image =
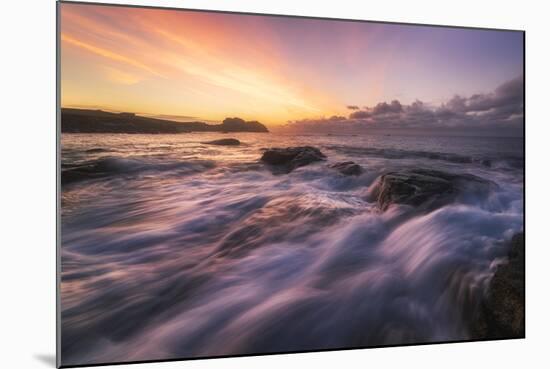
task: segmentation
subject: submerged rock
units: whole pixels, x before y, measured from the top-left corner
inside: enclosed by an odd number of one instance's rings
[[[341,173],[341,174],[349,176],[352,175],[356,176],[361,174],[363,170],[363,168],[358,164],[352,161],[348,161],[344,162],[341,162],[333,164],[329,166],[330,168],[335,169]]]
[[[518,233],[512,238],[507,262],[498,267],[489,285],[486,297],[481,303],[479,315],[472,329],[472,338],[477,339],[520,338],[525,336],[525,245],[523,233]]]
[[[497,185],[492,182],[470,174],[453,174],[435,170],[421,169],[414,169],[398,172],[393,172],[387,173],[381,176],[370,195],[371,199],[377,202],[380,209],[385,210],[392,204],[404,204],[422,208],[426,210],[431,210],[454,201],[460,193],[467,189],[470,189],[477,193],[488,193],[490,189]]]
[[[64,185],[85,180],[101,178],[109,176],[113,174],[127,172],[135,169],[139,169],[140,165],[137,161],[133,160],[113,157],[104,157],[99,159],[90,161],[82,164],[70,165],[66,165],[62,166],[61,177],[61,184]]]
[[[271,165],[277,167],[287,173],[299,167],[304,166],[317,161],[321,161],[326,159],[326,156],[317,148],[309,146],[304,146],[300,147],[272,148],[265,151],[260,160]]]
[[[223,138],[225,139],[221,139],[205,142],[203,143],[213,145],[232,146],[236,146],[240,145],[241,142],[237,139],[233,138]]]

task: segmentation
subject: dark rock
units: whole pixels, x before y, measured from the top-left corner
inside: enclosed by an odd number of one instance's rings
[[[206,144],[216,145],[229,146],[236,146],[240,145],[240,141],[236,139],[232,138],[227,138],[223,139],[220,139],[207,142],[203,142]]]
[[[333,164],[328,167],[338,170],[341,174],[349,176],[352,175],[356,176],[361,174],[363,170],[361,166],[357,164],[352,161],[345,161],[347,162],[342,162]]]
[[[261,161],[276,167],[286,173],[288,173],[299,167],[307,165],[313,162],[325,160],[326,156],[318,149],[310,146],[305,146],[301,147],[275,148],[268,149],[264,152],[261,158]]]
[[[482,161],[481,159],[481,164],[484,166],[488,167],[492,167],[492,163],[491,160],[487,159],[483,159]]]
[[[80,181],[107,177],[116,174],[128,173],[136,171],[142,168],[142,164],[137,161],[129,159],[125,159],[114,157],[103,157],[98,159],[89,161],[81,164],[69,165],[62,165],[61,178],[62,185]]]
[[[392,204],[405,204],[421,208],[425,210],[431,210],[452,202],[457,198],[460,193],[467,189],[473,190],[477,193],[488,193],[490,189],[497,185],[492,182],[470,174],[453,174],[434,170],[420,169],[401,171],[387,173],[381,176],[370,195],[372,201],[376,201],[381,210],[385,210]]]
[[[219,127],[220,127],[222,131],[229,132],[241,131],[246,132],[268,132],[268,129],[264,125],[257,121],[244,121],[243,119],[235,117],[236,118],[226,118]]]
[[[472,328],[472,338],[477,339],[520,338],[525,336],[525,245],[523,233],[518,233],[512,238],[507,262],[498,266],[497,270],[491,280],[486,297],[481,301],[479,314]]]
[[[94,163],[88,163],[67,168],[62,168],[61,175],[61,181],[62,185],[70,184],[71,183],[86,180],[104,177],[108,176],[114,172],[113,168],[109,166],[109,162],[110,158],[106,158],[98,161]]]

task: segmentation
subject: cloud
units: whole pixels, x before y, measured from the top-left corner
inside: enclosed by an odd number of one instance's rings
[[[373,109],[373,113],[374,115],[378,115],[392,113],[400,113],[404,110],[400,102],[396,100],[393,100],[389,105],[385,102],[377,104]]]
[[[428,131],[440,134],[451,133],[463,134],[506,135],[522,135],[524,122],[523,85],[523,77],[521,76],[499,85],[492,93],[476,94],[466,97],[456,95],[437,107],[418,100],[406,105],[396,100],[389,102],[382,102],[372,107],[366,107],[352,111],[346,119],[337,119],[332,118],[309,119],[290,122],[286,127],[297,130],[309,130],[314,129],[318,131],[338,129],[344,129],[353,131],[370,130]]]
[[[61,33],[61,41],[86,50],[102,57],[122,63],[148,72],[157,76],[163,77],[163,75],[151,67],[132,58],[112,51],[101,47],[96,46],[91,44],[77,39],[71,36]]]
[[[359,107],[356,105],[347,105],[347,109],[352,110],[359,110]]]
[[[372,114],[368,111],[360,110],[361,111],[357,111],[350,114],[350,119],[365,119],[370,118]]]
[[[332,122],[337,121],[335,122],[340,121],[345,121],[347,118],[343,116],[339,116],[335,115],[327,119],[330,121],[334,121]]]

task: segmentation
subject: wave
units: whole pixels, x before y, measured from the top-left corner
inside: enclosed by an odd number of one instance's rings
[[[329,155],[327,161],[313,163],[283,175],[273,175],[260,160],[261,148],[271,146],[269,137],[252,146],[216,150],[157,150],[163,156],[98,157],[78,153],[65,160],[89,159],[62,165],[66,183],[86,183],[65,189],[62,222],[62,355],[64,365],[76,364],[327,349],[472,339],[471,325],[479,303],[487,294],[488,283],[508,253],[508,240],[523,229],[523,182],[513,155],[462,155],[405,150],[316,145]],[[342,161],[354,160],[365,169],[358,175],[346,176],[329,166]],[[119,152],[151,153],[150,147]],[[163,137],[164,145],[177,138]],[[142,140],[138,135],[123,140]]]
[[[225,227],[232,230],[208,256],[204,250],[191,249],[186,252],[176,246],[184,240],[170,241],[158,231],[146,238],[141,234],[104,246],[111,248],[110,254],[103,254],[101,266],[94,260],[98,255],[88,257],[66,254],[63,281],[68,290],[72,283],[78,283],[80,293],[86,293],[87,299],[67,298],[63,315],[64,357],[68,359],[89,355],[97,362],[122,359],[133,360],[155,357],[168,358],[316,349],[468,339],[463,313],[483,295],[486,283],[491,275],[491,262],[506,253],[500,242],[521,226],[521,215],[502,214],[497,216],[470,206],[459,205],[447,206],[424,216],[402,219],[398,209],[382,214],[367,211],[344,213],[325,223],[323,206],[296,207],[287,206],[290,202],[301,203],[299,197],[282,201],[272,200],[259,207],[245,222],[229,222]],[[265,213],[280,212],[273,221],[266,221]],[[130,254],[125,245],[140,243]],[[107,348],[99,344],[103,339],[111,343]],[[85,339],[78,333],[83,331],[87,332]],[[318,226],[308,231],[313,222]],[[83,313],[92,318],[81,319]]]
[[[488,168],[505,169],[522,169],[524,165],[524,158],[511,155],[499,155],[498,157],[488,156],[471,156],[445,152],[427,151],[409,150],[385,148],[370,148],[341,145],[327,145],[326,147],[337,152],[345,155],[378,157],[388,159],[406,159],[415,158],[444,161],[452,163],[463,164],[477,164]]]
[[[102,153],[109,152],[113,151],[113,150],[106,148],[93,148],[85,150],[85,152],[90,154],[97,153]]]
[[[235,172],[220,191],[208,188],[190,198],[163,200],[165,188],[155,198],[120,204],[128,216],[124,220],[93,225],[94,233],[64,232],[64,267],[63,354],[68,363],[77,358],[95,362],[322,349],[467,339],[470,312],[483,296],[497,260],[506,254],[505,241],[522,228],[522,215],[513,202],[522,194],[502,196],[506,188],[490,186],[490,194],[465,186],[463,200],[424,213],[400,204],[381,212],[359,192],[336,193],[317,189],[301,190],[304,171],[285,178],[264,173],[266,181],[242,193],[244,172]],[[483,209],[470,196],[482,196],[488,203]],[[498,197],[502,203],[496,206],[486,197]],[[372,191],[379,183],[379,179],[366,188]],[[88,219],[104,219],[91,213]]]
[[[208,160],[180,161],[167,162],[163,161],[129,157],[125,158],[117,157],[103,157],[76,164],[68,164],[62,165],[61,179],[63,184],[69,184],[82,181],[107,177],[124,174],[135,174],[150,171],[158,172],[169,171],[177,171],[177,174],[184,174],[197,173],[215,167],[215,162]]]

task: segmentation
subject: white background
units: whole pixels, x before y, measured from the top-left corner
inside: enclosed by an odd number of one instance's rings
[[[187,368],[191,369],[234,368],[240,369],[313,367],[318,368],[342,367],[349,368],[379,367],[466,368],[496,367],[500,368],[549,367],[546,352],[550,347],[548,271],[550,267],[548,209],[550,142],[548,111],[550,97],[548,76],[550,23],[542,1],[469,0],[451,1],[432,0],[368,1],[339,0],[327,2],[299,0],[225,0],[180,1],[127,0],[134,4],[300,15],[520,29],[527,30],[527,168],[527,340],[438,345],[240,358],[135,365],[131,368]],[[53,367],[55,351],[55,28],[55,2],[51,0],[3,1],[0,25],[1,49],[0,88],[2,95],[0,121],[0,261],[0,341],[0,368],[28,368]]]

